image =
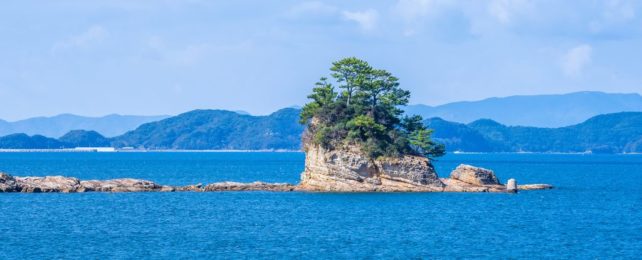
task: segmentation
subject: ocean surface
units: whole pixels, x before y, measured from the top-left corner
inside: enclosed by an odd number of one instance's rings
[[[436,162],[438,173],[444,177],[461,162],[494,169],[501,181],[515,177],[519,183],[547,183],[555,185],[557,189],[546,191],[525,191],[518,194],[449,193],[396,193],[382,194],[234,192],[208,193],[146,193],[0,194],[0,259],[223,258],[558,258],[603,259],[622,258],[639,259],[642,255],[642,155],[465,154],[450,154]],[[17,176],[67,175],[85,179],[104,179],[130,177],[152,180],[162,184],[181,185],[229,180],[246,182],[255,180],[297,183],[304,166],[304,153],[225,153],[149,152],[145,153],[0,153],[0,170]]]

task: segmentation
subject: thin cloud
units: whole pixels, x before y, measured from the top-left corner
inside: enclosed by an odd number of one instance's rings
[[[299,17],[311,14],[331,15],[337,13],[338,9],[334,6],[329,5],[322,2],[316,1],[311,1],[309,2],[304,2],[293,6],[288,10],[287,15],[290,17]]]
[[[592,46],[585,44],[574,47],[571,49],[563,56],[562,61],[562,67],[563,71],[567,76],[576,77],[582,74],[582,72],[586,66],[590,64],[592,59]]]
[[[366,31],[371,31],[375,29],[377,25],[378,19],[378,12],[373,9],[369,9],[364,11],[353,11],[355,12],[348,11],[344,11],[342,14],[344,19],[350,20],[358,23],[361,28]]]
[[[58,51],[64,49],[82,48],[86,48],[94,44],[102,42],[106,38],[108,37],[108,31],[103,27],[98,25],[94,25],[89,28],[85,31],[79,34],[70,37],[62,41],[55,44],[52,51]]]
[[[418,18],[426,15],[430,12],[436,10],[439,6],[449,2],[450,1],[436,0],[401,0],[397,2],[394,8],[394,12],[400,16],[408,22],[411,22]]]
[[[531,3],[527,0],[492,0],[488,6],[488,10],[489,14],[502,24],[509,24],[513,20],[519,15],[530,8]]]
[[[611,0],[603,3],[601,7],[602,13],[600,17],[592,21],[589,25],[589,29],[594,33],[602,33],[610,29],[614,26],[627,24],[635,20],[636,16],[636,3],[632,1],[620,0]]]

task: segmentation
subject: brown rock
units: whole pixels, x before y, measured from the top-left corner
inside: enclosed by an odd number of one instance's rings
[[[65,193],[78,192],[81,187],[80,182],[77,178],[60,176],[47,176],[43,177],[16,177],[15,179],[20,192],[33,193],[37,193],[41,192],[45,193],[52,192],[61,192]]]
[[[487,169],[461,164],[456,169],[451,172],[450,178],[474,185],[480,186],[487,185],[501,185],[501,184],[495,175],[493,171]]]
[[[203,186],[200,182],[199,184],[193,185],[184,186],[180,187],[176,187],[176,190],[174,191],[187,191],[202,192],[203,190]]]
[[[295,186],[290,184],[284,183],[273,183],[255,182],[251,183],[229,182],[221,182],[217,183],[213,183],[205,186],[203,191],[213,192],[211,191],[293,191],[295,188]]]
[[[121,179],[103,180],[95,180],[81,181],[80,183],[84,191],[114,192],[138,192],[161,191],[174,191],[173,187],[166,186],[162,186],[151,181],[145,180],[126,178]]]
[[[14,177],[8,174],[0,172],[0,192],[15,192],[19,191],[19,188]]]
[[[527,184],[525,185],[518,185],[517,188],[519,190],[542,190],[551,189],[555,188],[551,185],[547,184]]]
[[[464,182],[456,179],[449,178],[445,178],[441,181],[446,185],[444,189],[445,192],[502,192],[506,191],[505,186],[503,185],[476,185]]]
[[[387,192],[402,191],[443,191],[444,184],[439,179],[431,163],[427,158],[415,156],[403,156],[399,158],[381,158],[374,160],[369,158],[361,153],[354,146],[339,150],[329,150],[316,146],[308,146],[306,153],[305,170],[302,174],[300,183],[296,190],[307,191],[355,192],[383,191]]]

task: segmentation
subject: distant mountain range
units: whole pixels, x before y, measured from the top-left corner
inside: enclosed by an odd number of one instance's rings
[[[642,97],[638,94],[613,94],[598,92],[578,92],[561,95],[516,96],[500,98],[492,98],[479,101],[463,102],[456,102],[438,106],[412,105],[405,108],[408,114],[418,114],[426,118],[438,117],[450,121],[467,123],[480,119],[491,119],[506,125],[514,126],[559,127],[577,124],[597,115],[629,111],[642,111]],[[162,120],[170,116],[149,116],[111,115],[100,117],[88,117],[69,114],[63,114],[58,116],[48,117],[38,117],[12,122],[0,120],[0,136],[18,133],[24,133],[28,135],[40,135],[57,138],[73,130],[80,130],[95,131],[107,137],[113,137],[121,135],[136,128],[142,124]],[[240,110],[232,112],[242,115],[251,115]],[[300,107],[289,107],[295,109],[300,109]]]
[[[110,146],[119,148],[128,147],[144,149],[232,150],[300,150],[300,140],[304,127],[298,123],[300,109],[285,108],[266,116],[253,116],[243,112],[236,112],[221,110],[195,110],[158,121],[143,124],[135,129],[119,136],[108,138],[95,131],[79,130],[71,130],[58,139],[37,135],[30,136],[23,133],[12,134],[0,137],[0,149],[56,149],[82,147],[101,147]]]
[[[484,119],[465,124],[451,122],[438,118],[424,120],[427,126],[434,129],[434,137],[436,141],[444,143],[449,151],[480,152],[553,152],[576,153],[588,152],[595,153],[642,153],[642,112],[622,112],[597,116],[579,124],[565,127],[557,128],[518,127],[506,126],[492,120]]]
[[[119,148],[130,147],[141,149],[185,149],[204,150],[208,149],[253,150],[298,150],[301,146],[300,139],[304,127],[297,123],[300,110],[290,108],[280,110],[268,116],[250,116],[222,110],[196,110],[159,121],[144,124],[134,130],[113,138],[106,138],[94,131],[72,131],[57,140],[38,135],[14,134],[0,138],[0,148],[9,149],[41,149],[110,146]],[[642,112],[624,112],[597,116],[580,124],[558,128],[510,127],[488,119],[478,120],[468,124],[455,123],[438,118],[427,119],[424,123],[435,130],[434,137],[438,142],[444,143],[449,151],[476,152],[541,152],[642,153]]]
[[[435,129],[434,138],[438,141],[444,143],[449,151],[478,152],[574,152],[617,153],[642,152],[642,112],[621,112],[642,110],[642,96],[635,94],[608,94],[596,92],[582,92],[564,95],[522,96],[489,99],[475,102],[459,102],[436,107],[414,105],[407,108],[407,113],[429,114],[433,113],[449,115],[469,124],[453,122],[447,118],[436,117],[425,120],[425,124]],[[210,110],[195,110],[172,117],[160,116],[153,117],[115,115],[98,118],[64,115],[48,118],[36,118],[9,123],[0,120],[0,134],[22,129],[24,133],[16,133],[0,137],[0,149],[41,149],[110,146],[119,148],[126,147],[145,149],[242,150],[300,150],[300,138],[304,128],[298,122],[299,108],[285,108],[266,116],[254,116],[242,111]],[[562,127],[550,127],[567,122],[574,122],[583,117],[589,119]],[[544,125],[548,127],[509,126],[512,124]],[[620,112],[600,115],[604,111]]]
[[[562,95],[549,95],[515,96],[499,98],[492,98],[476,101],[456,102],[438,106],[416,105],[410,105],[405,109],[408,114],[417,114],[427,118],[438,117],[450,121],[468,123],[480,119],[491,119],[506,125],[515,126],[560,127],[577,124],[597,115],[629,111],[642,111],[642,97],[638,94],[616,94],[597,92],[578,92]]]
[[[137,127],[145,123],[160,120],[169,116],[140,116],[118,115],[114,114],[101,117],[88,117],[69,114],[62,114],[51,117],[38,117],[12,122],[0,120],[0,136],[18,133],[22,133],[30,135],[41,135],[49,137],[60,137],[70,131],[80,129],[96,131],[106,136],[115,136],[120,135]]]

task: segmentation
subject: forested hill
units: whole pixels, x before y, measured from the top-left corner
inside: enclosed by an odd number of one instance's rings
[[[518,126],[552,127],[562,127],[580,123],[598,115],[628,111],[642,112],[642,96],[636,93],[625,94],[615,93],[591,92],[587,91],[556,95],[541,95],[498,97],[490,98],[478,101],[467,101],[450,103],[438,106],[414,105],[409,106],[405,109],[408,114],[417,114],[427,118],[438,117],[450,121],[468,123],[481,118],[489,118],[506,125]]]
[[[300,149],[300,138],[304,127],[298,123],[299,109],[287,108],[275,112],[267,116],[254,116],[223,110],[195,110],[159,121],[145,124],[132,131],[112,139],[112,144],[117,147],[130,147],[150,149],[193,149],[197,150],[218,149],[252,150],[273,149],[281,149],[296,150]]]
[[[482,152],[581,152],[604,153],[621,153],[642,152],[642,112],[622,112],[597,116],[577,125],[558,128],[514,127],[500,124],[492,120],[485,119],[475,121],[469,124],[464,124],[449,122],[438,118],[428,119],[424,123],[435,130],[434,138],[438,141],[444,143],[449,151]]]
[[[147,149],[235,149],[242,150],[279,149],[296,150],[300,149],[300,138],[303,128],[298,122],[300,109],[282,109],[268,116],[251,116],[223,110],[196,110],[159,121],[145,124],[123,135],[113,138],[106,138],[93,131],[73,131],[58,140],[41,136],[28,136],[23,133],[0,137],[0,149],[36,149],[69,148],[81,146],[103,146],[107,144],[117,147],[128,146]],[[433,137],[438,141],[444,143],[449,151],[480,152],[572,152],[613,153],[635,152],[642,153],[642,112],[625,112],[596,116],[580,124],[558,128],[514,127],[503,125],[491,120],[478,120],[468,124],[455,123],[436,118],[423,121],[435,131]]]

